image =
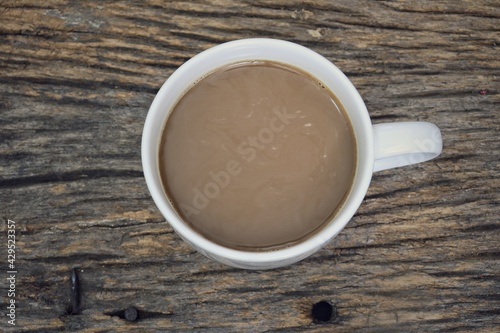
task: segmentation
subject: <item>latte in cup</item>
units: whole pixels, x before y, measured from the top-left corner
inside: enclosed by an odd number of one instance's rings
[[[199,79],[182,95],[170,112],[163,129],[159,149],[159,167],[163,188],[176,211],[188,225],[206,238],[225,247],[256,252],[282,248],[299,243],[323,229],[342,206],[354,182],[357,159],[356,138],[350,121],[344,108],[334,93],[315,77],[299,69],[278,62],[257,60],[237,63],[222,67]]]

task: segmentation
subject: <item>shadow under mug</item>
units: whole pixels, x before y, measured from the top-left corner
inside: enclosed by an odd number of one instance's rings
[[[441,153],[442,147],[441,133],[436,125],[425,122],[401,122],[372,125],[367,109],[361,97],[349,79],[332,63],[314,51],[294,43],[272,39],[255,38],[238,40],[218,45],[193,57],[176,70],[163,85],[157,94],[148,112],[143,131],[141,153],[144,174],[148,188],[157,207],[176,232],[197,250],[206,256],[228,265],[246,269],[270,269],[288,265],[304,259],[319,250],[338,234],[350,220],[360,205],[368,189],[373,172],[426,161],[436,157]],[[352,187],[343,205],[325,226],[317,233],[297,244],[277,250],[258,252],[249,252],[227,248],[209,240],[191,228],[177,213],[163,189],[158,164],[160,137],[169,113],[183,94],[198,80],[214,70],[229,64],[255,60],[266,60],[287,64],[307,72],[321,81],[336,95],[343,105],[351,121],[357,144],[357,167]]]

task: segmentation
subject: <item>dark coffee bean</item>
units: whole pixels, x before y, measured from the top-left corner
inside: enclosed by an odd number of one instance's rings
[[[331,304],[327,301],[321,301],[314,304],[313,304],[311,312],[314,321],[319,322],[326,322],[331,320],[334,315],[334,308],[332,304]]]

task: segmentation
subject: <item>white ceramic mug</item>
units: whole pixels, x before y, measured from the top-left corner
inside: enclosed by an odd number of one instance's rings
[[[288,265],[303,259],[316,252],[337,235],[351,219],[360,205],[367,191],[373,172],[429,160],[439,155],[442,149],[441,131],[433,124],[424,122],[404,122],[372,125],[366,106],[356,89],[344,74],[328,60],[308,48],[286,41],[270,39],[243,39],[222,44],[209,49],[193,57],[173,73],[160,89],[149,110],[144,127],[142,141],[142,159],[143,169],[148,188],[158,208],[177,233],[197,250],[208,257],[232,266],[248,269],[268,269]],[[357,167],[353,185],[343,206],[319,232],[295,245],[277,250],[262,252],[247,252],[224,247],[205,238],[184,222],[173,207],[162,187],[158,164],[160,135],[170,112],[183,93],[203,76],[225,65],[252,60],[267,60],[288,64],[306,71],[329,87],[339,99],[347,112],[354,130],[357,143]]]

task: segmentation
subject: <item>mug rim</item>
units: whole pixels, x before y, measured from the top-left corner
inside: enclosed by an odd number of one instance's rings
[[[298,44],[282,40],[265,38],[251,38],[231,41],[210,48],[194,56],[179,67],[164,83],[155,97],[148,111],[142,134],[141,154],[144,176],[151,195],[156,205],[167,221],[178,234],[200,252],[219,261],[241,267],[246,264],[283,266],[278,263],[288,264],[301,260],[320,249],[338,234],[350,220],[360,205],[367,191],[373,172],[374,156],[373,135],[371,121],[364,102],[353,84],[333,63],[314,51]],[[281,61],[305,71],[321,80],[340,99],[349,117],[355,133],[357,153],[356,171],[350,191],[346,199],[325,226],[303,241],[286,247],[265,251],[244,251],[223,246],[208,239],[191,228],[177,213],[170,203],[161,183],[155,173],[159,174],[158,161],[159,137],[172,108],[164,107],[166,103],[173,106],[183,94],[174,95],[170,91],[174,90],[185,77],[197,76],[198,80],[210,73],[197,70],[210,60],[220,65],[211,67],[213,71],[230,63],[219,59],[224,56],[229,57],[229,52],[247,52],[249,58],[256,60],[268,60]],[[336,80],[345,92],[345,97],[341,98],[328,82],[306,68],[305,62],[318,68],[320,74]],[[289,54],[290,51],[302,60],[302,64],[291,63],[287,60],[279,60],[280,55]],[[254,54],[259,52],[274,56],[267,58],[263,56],[257,58]],[[353,106],[348,109],[346,105],[346,97]],[[184,93],[196,79],[188,85],[184,84]],[[162,124],[158,125],[158,118],[163,118]],[[362,142],[358,141],[358,137],[362,137]],[[356,118],[355,125],[352,117]],[[355,116],[350,114],[356,112]]]

